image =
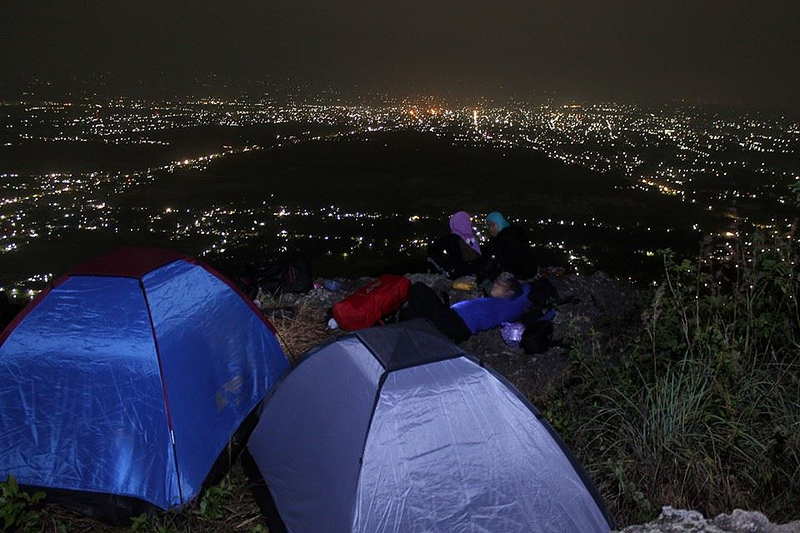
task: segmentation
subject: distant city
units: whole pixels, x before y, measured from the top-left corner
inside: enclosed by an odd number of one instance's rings
[[[146,193],[164,179],[177,176],[212,175],[220,162],[295,146],[334,141],[369,139],[371,135],[411,132],[434,136],[453,146],[503,151],[531,151],[574,168],[608,177],[616,190],[638,191],[654,197],[666,197],[695,208],[696,220],[665,220],[658,232],[687,231],[699,240],[705,236],[721,242],[736,238],[741,227],[758,227],[767,232],[786,232],[798,214],[789,185],[800,181],[800,117],[765,112],[721,109],[677,104],[653,107],[614,104],[590,105],[478,105],[450,107],[442,99],[391,100],[381,105],[282,103],[256,99],[159,101],[83,98],[72,101],[0,101],[0,264],[0,289],[20,298],[31,297],[63,271],[64,265],[52,259],[66,248],[97,247],[95,233],[110,243],[127,234],[141,235],[146,242],[175,247],[200,257],[215,258],[257,242],[264,254],[302,253],[306,242],[319,254],[341,260],[360,255],[420,257],[445,212],[353,208],[344,204],[290,201],[268,191],[243,205],[225,200],[166,205]],[[636,223],[582,215],[558,219],[537,217],[533,209],[529,216],[516,215],[515,221],[545,236],[533,245],[559,251],[578,271],[594,264],[588,244],[560,237],[564,227],[601,227],[624,235]],[[644,256],[653,256],[654,249],[636,249]],[[191,180],[186,180],[187,193],[195,193]]]

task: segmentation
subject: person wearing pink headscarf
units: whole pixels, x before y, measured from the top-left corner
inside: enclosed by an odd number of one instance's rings
[[[477,273],[482,262],[480,247],[472,227],[469,214],[463,211],[455,212],[450,218],[449,223],[451,232],[439,239],[428,247],[428,263],[430,271],[441,273],[452,279]]]

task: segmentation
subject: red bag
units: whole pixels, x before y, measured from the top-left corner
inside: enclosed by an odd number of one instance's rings
[[[397,310],[407,299],[410,281],[403,276],[386,274],[363,286],[333,306],[333,315],[340,328],[347,330],[357,330],[373,326],[383,317]]]

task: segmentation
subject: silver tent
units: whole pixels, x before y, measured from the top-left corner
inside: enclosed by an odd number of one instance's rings
[[[519,532],[543,531],[608,532],[614,521],[585,473],[546,420],[506,381],[420,320],[365,330],[341,337],[308,353],[268,397],[261,418],[250,439],[244,465],[259,484],[255,494],[270,521],[270,531],[313,532]]]

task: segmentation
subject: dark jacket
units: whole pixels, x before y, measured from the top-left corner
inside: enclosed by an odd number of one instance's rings
[[[452,280],[465,275],[476,274],[482,259],[481,254],[474,250],[460,237],[452,232],[439,239],[428,247],[428,262],[433,270],[446,275]]]
[[[499,232],[497,236],[490,238],[485,249],[484,255],[487,259],[492,261],[492,271],[486,273],[486,278],[494,277],[501,272],[509,272],[513,274],[519,279],[527,279],[535,276],[537,272],[537,266],[533,261],[527,233],[521,226],[508,226]]]

